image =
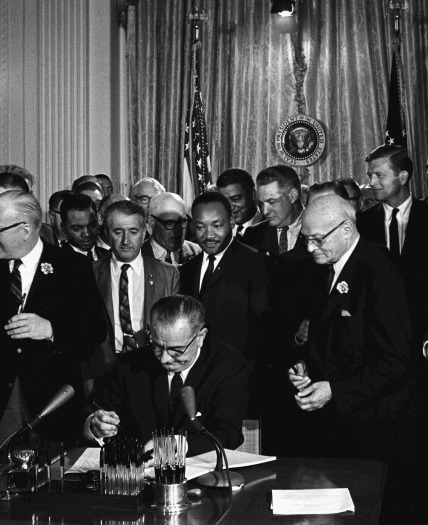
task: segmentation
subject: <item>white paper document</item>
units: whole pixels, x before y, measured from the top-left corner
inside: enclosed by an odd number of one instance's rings
[[[314,489],[292,490],[272,490],[272,509],[274,515],[327,514],[334,514],[348,511],[355,512],[355,507],[348,488],[334,488],[332,489]]]
[[[186,459],[186,479],[189,480],[214,470],[216,463],[216,452],[212,451],[204,454]],[[259,455],[233,450],[225,449],[226,455],[228,459],[228,464],[230,469],[254,465],[275,460],[277,457]],[[88,470],[99,469],[100,448],[87,448],[77,460],[73,466],[67,470],[66,474],[81,473],[87,472]],[[146,469],[145,476],[149,478],[154,477],[154,469],[151,467]]]

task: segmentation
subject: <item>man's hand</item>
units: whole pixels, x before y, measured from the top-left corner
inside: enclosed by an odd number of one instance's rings
[[[298,405],[302,410],[309,411],[320,409],[326,405],[328,401],[332,398],[332,394],[329,382],[327,381],[322,381],[311,384],[305,388],[301,389],[295,396],[296,401]]]
[[[307,370],[306,365],[304,361],[299,361],[293,365],[293,367],[288,370],[287,373],[289,380],[293,385],[296,389],[300,391],[309,385],[311,381],[307,374]]]
[[[25,339],[27,338],[37,340],[51,339],[53,336],[53,331],[51,322],[33,313],[21,313],[14,316],[10,319],[5,327],[5,330],[12,339]]]
[[[90,422],[89,427],[93,435],[97,438],[103,438],[112,437],[117,434],[120,421],[119,416],[113,411],[107,411],[97,410],[93,415]]]

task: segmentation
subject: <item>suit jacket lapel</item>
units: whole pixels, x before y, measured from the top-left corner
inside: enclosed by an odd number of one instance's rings
[[[42,272],[41,267],[41,263],[47,263],[51,264],[54,270],[54,264],[51,255],[51,250],[47,244],[43,243],[43,248],[41,256],[38,264],[36,270],[28,295],[26,302],[25,311],[31,311],[31,305],[34,300],[36,293],[40,286],[42,286],[46,279],[50,274],[46,274]],[[40,293],[38,296],[41,297]]]
[[[99,268],[98,277],[98,283],[99,289],[103,298],[108,315],[114,332],[114,314],[112,294],[111,279],[111,274],[110,265],[111,257],[107,257],[102,260]]]
[[[227,249],[223,256],[218,264],[207,285],[207,290],[211,288],[219,280],[223,273],[223,270],[229,266],[234,253],[238,246],[238,242],[234,239]]]

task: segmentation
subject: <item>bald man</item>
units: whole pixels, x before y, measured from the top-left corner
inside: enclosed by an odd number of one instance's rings
[[[325,265],[330,278],[320,290],[310,317],[308,341],[296,351],[297,357],[288,372],[289,379],[296,388],[295,401],[304,414],[311,437],[308,452],[323,456],[374,457],[388,463],[392,473],[399,463],[408,464],[414,440],[415,386],[410,360],[411,324],[403,283],[386,250],[361,238],[356,227],[355,211],[349,202],[336,195],[324,195],[313,200],[304,211],[302,219],[302,234],[308,250],[318,265]]]
[[[147,220],[151,227],[152,233],[151,238],[144,242],[142,250],[143,255],[147,255],[173,264],[176,266],[180,266],[197,255],[202,251],[199,245],[185,239],[187,227],[189,226],[191,219],[186,214],[186,208],[183,199],[177,194],[169,192],[164,192],[153,196],[150,201],[149,208],[149,215]]]

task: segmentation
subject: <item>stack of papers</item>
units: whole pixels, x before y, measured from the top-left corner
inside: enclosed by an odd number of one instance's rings
[[[214,470],[217,456],[215,450],[201,455],[187,458],[186,463],[186,479],[190,480]],[[230,469],[255,465],[276,460],[276,456],[267,456],[259,455],[233,450],[225,449],[226,455],[228,459],[228,465]],[[100,448],[87,448],[82,454],[71,468],[67,470],[66,474],[81,473],[87,472],[88,470],[99,469],[99,464]],[[145,477],[150,478],[154,478],[154,468],[146,468]]]
[[[293,490],[272,490],[272,509],[274,515],[325,514],[333,514],[350,511],[355,513],[355,507],[348,488],[335,488],[333,489],[315,489]]]

